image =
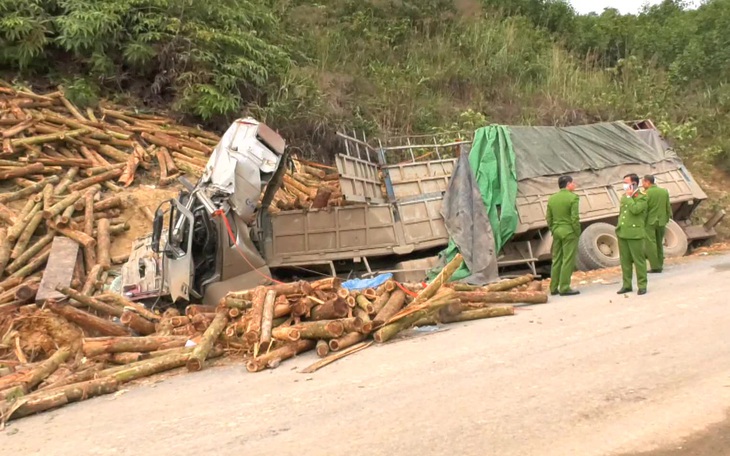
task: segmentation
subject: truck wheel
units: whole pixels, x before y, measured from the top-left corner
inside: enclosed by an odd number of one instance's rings
[[[576,264],[575,266],[577,271],[587,271],[591,269],[585,265],[581,259],[579,255],[577,255],[576,258]]]
[[[615,233],[615,227],[607,223],[598,222],[590,225],[583,231],[579,239],[578,250],[578,264],[582,265],[588,270],[605,268],[618,266],[620,264],[619,255],[618,240]]]
[[[679,225],[674,220],[670,220],[666,227],[664,242],[664,253],[666,258],[680,257],[684,256],[688,250],[688,240],[686,234]]]

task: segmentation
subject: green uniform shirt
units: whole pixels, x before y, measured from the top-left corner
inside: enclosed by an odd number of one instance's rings
[[[638,240],[646,238],[647,203],[648,198],[645,193],[638,192],[632,197],[622,196],[620,204],[620,212],[617,226],[616,233],[619,238],[630,240]]]
[[[646,190],[646,194],[648,199],[647,203],[648,207],[647,225],[652,226],[666,226],[671,217],[672,213],[670,202],[669,192],[664,188],[653,185]]]
[[[579,202],[579,197],[572,192],[566,189],[562,189],[548,198],[546,218],[548,226],[554,236],[566,237],[572,234],[576,236],[580,236],[581,230],[580,225]]]

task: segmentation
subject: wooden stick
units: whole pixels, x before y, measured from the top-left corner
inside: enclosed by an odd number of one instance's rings
[[[372,345],[373,341],[367,342],[362,342],[352,346],[349,348],[331,355],[321,360],[314,363],[301,371],[299,373],[311,373],[315,372],[325,366],[345,357],[349,355],[365,349]]]

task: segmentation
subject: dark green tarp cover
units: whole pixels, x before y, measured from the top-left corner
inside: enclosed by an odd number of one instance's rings
[[[622,122],[607,122],[597,124],[566,127],[542,126],[526,126],[510,127],[493,125],[476,130],[469,161],[479,187],[493,232],[497,255],[516,230],[518,222],[516,203],[517,181],[584,171],[597,170],[628,164],[652,164],[677,158],[674,152],[660,145],[656,132],[648,130],[649,138],[641,137],[648,132],[637,132]],[[451,260],[460,249],[452,237],[447,248],[439,254],[441,262]],[[470,275],[465,265],[454,274],[452,280],[462,280]],[[438,266],[427,274],[430,281],[440,270]]]
[[[500,251],[504,245],[512,236],[517,228],[518,216],[516,207],[517,185],[517,178],[515,162],[515,154],[507,127],[495,125],[481,128],[476,131],[469,156],[469,163],[480,191],[493,233],[495,244],[495,253]],[[446,249],[439,254],[442,261],[448,262],[460,251],[453,238],[450,238],[449,244]],[[471,274],[465,263],[452,275],[452,281],[463,280]],[[442,269],[438,267],[429,272],[428,277],[430,282]]]

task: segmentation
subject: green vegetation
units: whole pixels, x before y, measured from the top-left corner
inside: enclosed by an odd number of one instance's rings
[[[62,84],[70,97],[83,106],[105,97],[172,109],[222,129],[231,118],[248,111],[280,129],[291,142],[311,154],[328,155],[334,150],[333,132],[342,125],[376,135],[472,130],[486,123],[566,125],[616,119],[653,118],[696,172],[707,173],[730,169],[730,31],[730,0],[710,0],[692,11],[679,0],[667,0],[634,16],[607,10],[599,15],[580,16],[560,0],[223,0],[0,0],[0,65],[21,82],[43,80]]]

